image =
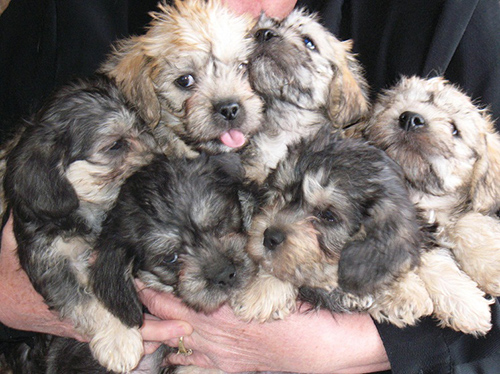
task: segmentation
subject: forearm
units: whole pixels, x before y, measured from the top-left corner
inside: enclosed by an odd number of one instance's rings
[[[193,327],[193,333],[184,339],[186,347],[193,349],[194,353],[190,356],[172,355],[169,360],[173,364],[194,365],[207,368],[217,368],[227,372],[258,371],[275,371],[329,373],[357,373],[383,370],[390,367],[382,342],[370,317],[365,314],[338,315],[334,317],[328,312],[295,313],[284,320],[263,323],[239,321],[228,307],[224,307],[210,316],[193,312],[171,295],[158,293],[151,290],[143,290],[141,294],[142,300],[151,312],[163,319],[180,319],[189,322]],[[177,340],[168,340],[168,345],[177,346]]]

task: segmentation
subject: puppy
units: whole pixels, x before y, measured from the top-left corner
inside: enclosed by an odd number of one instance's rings
[[[97,77],[87,80],[81,80],[60,89],[31,120],[22,132],[19,141],[7,157],[4,189],[8,206],[12,212],[20,262],[37,291],[42,295],[50,308],[59,312],[61,318],[69,318],[82,335],[93,337],[99,324],[99,310],[105,310],[89,291],[88,267],[94,243],[101,230],[102,223],[108,211],[114,203],[125,179],[152,159],[153,153],[159,152],[157,144],[144,123],[128,103],[114,83],[105,77]]]
[[[240,202],[239,193],[243,172],[236,153],[207,157],[203,155],[192,160],[180,159],[170,159],[165,156],[158,156],[153,162],[134,174],[123,186],[116,204],[105,222],[101,236],[96,244],[97,258],[92,266],[91,279],[92,287],[97,297],[109,311],[105,316],[99,316],[100,325],[90,345],[96,357],[109,368],[119,372],[128,371],[136,366],[142,354],[142,340],[138,331],[143,321],[142,307],[134,283],[134,277],[138,278],[147,286],[162,291],[176,293],[189,306],[198,311],[212,312],[228,300],[234,292],[244,286],[254,271],[254,266],[245,251],[246,237],[243,233],[243,208]]]
[[[419,316],[432,313],[432,305],[424,286],[412,270],[419,264],[423,237],[417,222],[415,209],[409,200],[399,167],[380,150],[361,141],[349,139],[339,139],[323,144],[328,135],[321,131],[314,142],[304,142],[291,149],[287,157],[268,178],[260,212],[254,215],[247,248],[250,256],[259,266],[259,274],[244,291],[237,295],[233,303],[236,313],[245,319],[257,319],[261,321],[284,317],[295,308],[299,289],[305,287],[317,289],[340,296],[335,310],[369,310],[378,320],[388,320],[399,325],[415,323]]]
[[[171,6],[160,2],[158,11],[151,13],[153,19],[146,34],[129,38],[119,42],[114,52],[99,70],[115,79],[128,98],[135,103],[150,126],[154,128],[154,134],[166,153],[181,156],[195,157],[199,151],[218,153],[238,150],[247,143],[249,136],[257,131],[261,124],[262,101],[251,89],[247,72],[247,63],[255,42],[249,33],[256,21],[249,17],[235,15],[217,0],[175,0]]]
[[[463,302],[477,305],[477,313],[487,319],[488,303],[476,289],[476,281],[481,289],[493,295],[499,295],[500,267],[496,259],[500,260],[500,240],[497,213],[500,200],[500,179],[499,136],[494,132],[492,120],[487,113],[473,104],[468,96],[441,77],[426,79],[415,77],[404,77],[397,85],[381,94],[374,106],[372,117],[357,130],[369,141],[382,149],[402,167],[412,200],[423,213],[425,220],[438,226],[438,239],[441,244],[450,248],[461,267],[473,280],[455,269],[457,277],[441,286],[447,287],[453,301],[435,301],[435,307],[439,310],[452,309],[456,311],[463,308]],[[435,287],[440,278],[438,274],[431,275],[424,266],[427,275],[422,277],[430,287]]]
[[[248,148],[243,151],[243,156],[247,177],[251,180],[262,183],[268,174],[287,153],[287,146],[298,143],[302,139],[311,139],[321,127],[328,126],[339,129],[359,120],[366,114],[368,109],[367,84],[362,74],[360,65],[350,51],[353,44],[349,41],[341,42],[330,33],[320,24],[316,15],[310,15],[303,9],[294,11],[283,20],[272,19],[262,15],[253,32],[257,45],[250,59],[249,72],[251,83],[255,90],[265,101],[265,114],[263,127],[252,139]]]

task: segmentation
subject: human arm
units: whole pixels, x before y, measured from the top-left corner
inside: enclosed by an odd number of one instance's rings
[[[248,323],[238,320],[229,307],[225,306],[210,315],[195,312],[184,305],[180,300],[169,294],[159,293],[150,289],[140,290],[141,299],[151,312],[162,319],[181,319],[187,321],[193,328],[193,333],[184,339],[186,347],[193,350],[192,356],[172,355],[168,358],[171,364],[194,365],[206,368],[217,368],[227,372],[258,371],[276,371],[330,373],[366,373],[388,369],[389,365],[382,342],[370,317],[365,314],[348,314],[332,316],[329,312],[323,311],[307,313],[297,312],[283,320],[264,323],[252,322]],[[178,340],[167,340],[168,345],[177,346]]]

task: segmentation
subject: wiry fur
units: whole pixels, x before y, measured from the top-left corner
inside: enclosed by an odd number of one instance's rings
[[[251,17],[236,15],[217,0],[175,0],[171,6],[160,2],[158,11],[151,13],[153,19],[144,35],[131,37],[118,43],[115,51],[99,70],[115,79],[128,98],[136,104],[150,126],[154,128],[154,133],[166,153],[194,157],[201,151],[212,153],[228,152],[239,148],[244,144],[236,144],[257,131],[261,124],[262,101],[251,89],[247,72],[247,63],[255,41],[248,34],[255,22]],[[229,145],[227,139],[237,143]]]
[[[294,309],[300,288],[318,295],[325,292],[331,311],[368,310],[379,320],[387,320],[400,326],[414,323],[422,316],[432,313],[432,304],[421,280],[413,272],[419,263],[423,238],[416,217],[416,212],[409,199],[399,167],[380,150],[363,142],[350,139],[326,141],[328,134],[320,133],[314,142],[305,142],[290,150],[286,160],[281,161],[266,182],[267,186],[260,211],[253,218],[247,250],[252,258],[259,264],[259,275],[233,302],[236,313],[246,319],[257,319],[263,321],[275,318],[282,318]]]
[[[265,113],[263,128],[252,138],[249,146],[243,153],[247,177],[260,183],[286,154],[287,146],[298,143],[302,139],[311,139],[321,127],[327,126],[338,129],[361,119],[368,111],[367,87],[359,64],[351,52],[351,41],[341,42],[330,33],[319,22],[316,15],[310,15],[303,9],[294,11],[283,20],[272,19],[262,15],[253,32],[257,45],[250,59],[249,73],[252,85],[265,101]]]
[[[470,325],[484,324],[481,333],[486,332],[489,325],[489,302],[477,288],[476,281],[482,290],[495,295],[500,295],[500,238],[499,234],[500,224],[496,215],[500,201],[500,141],[487,112],[474,105],[468,96],[441,77],[426,79],[411,77],[402,79],[397,85],[381,94],[374,106],[372,115],[367,123],[360,125],[357,132],[382,149],[402,167],[412,200],[423,213],[426,221],[438,225],[437,236],[441,246],[450,248],[461,269],[447,260],[450,277],[444,276],[444,270],[435,265],[443,252],[433,252],[435,273],[430,275],[428,267],[424,266],[420,270],[429,290],[447,289],[450,297],[446,300],[436,296],[434,309],[460,316],[460,320],[465,321],[469,312]],[[450,257],[450,252],[446,251],[443,256]],[[436,280],[443,287],[437,287]]]
[[[61,317],[70,319],[79,333],[92,338],[97,334],[103,317],[108,312],[89,291],[88,267],[94,243],[101,230],[102,223],[108,211],[113,205],[126,178],[150,160],[158,145],[146,126],[113,83],[104,77],[97,77],[90,80],[80,81],[62,88],[33,118],[24,130],[18,143],[8,155],[4,185],[8,205],[12,212],[20,262],[37,291],[42,295],[50,308],[58,311]]]
[[[110,213],[104,225],[102,234],[96,246],[97,258],[92,267],[91,279],[94,292],[110,313],[110,318],[102,323],[99,336],[99,357],[108,358],[108,367],[118,371],[127,371],[134,368],[142,354],[142,340],[138,331],[142,323],[142,308],[134,284],[134,278],[140,278],[147,286],[161,291],[174,292],[189,306],[198,311],[211,312],[224,304],[236,290],[244,286],[254,271],[254,266],[244,250],[247,236],[243,234],[242,207],[239,198],[239,193],[243,172],[234,153],[208,157],[203,155],[192,160],[180,159],[170,159],[165,156],[159,156],[148,165],[130,177],[123,187],[116,205]]]

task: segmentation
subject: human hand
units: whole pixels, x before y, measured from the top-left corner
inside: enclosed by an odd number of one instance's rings
[[[17,246],[13,232],[13,220],[11,216],[3,229],[0,254],[0,295],[0,321],[7,326],[19,330],[39,332],[74,338],[84,342],[86,338],[76,332],[71,322],[62,320],[56,312],[49,310],[42,297],[34,289],[26,273],[22,269],[17,254]]]
[[[308,313],[298,312],[283,320],[266,323],[251,322],[247,323],[238,320],[229,307],[225,306],[212,314],[197,313],[184,305],[179,299],[170,294],[160,293],[150,289],[142,289],[139,297],[152,313],[163,319],[179,319],[187,321],[193,328],[192,334],[184,338],[185,346],[193,350],[193,354],[189,356],[171,355],[167,358],[170,364],[179,365],[193,365],[205,368],[214,368],[229,372],[258,371],[275,371],[329,373],[355,373],[385,370],[389,368],[389,363],[381,340],[372,319],[366,314],[341,314],[333,316],[326,311]],[[165,341],[169,345],[175,347],[178,343],[178,338]]]
[[[281,19],[287,16],[295,6],[296,0],[224,0],[225,4],[239,14],[248,13],[256,17],[260,15],[264,11],[269,16]]]

